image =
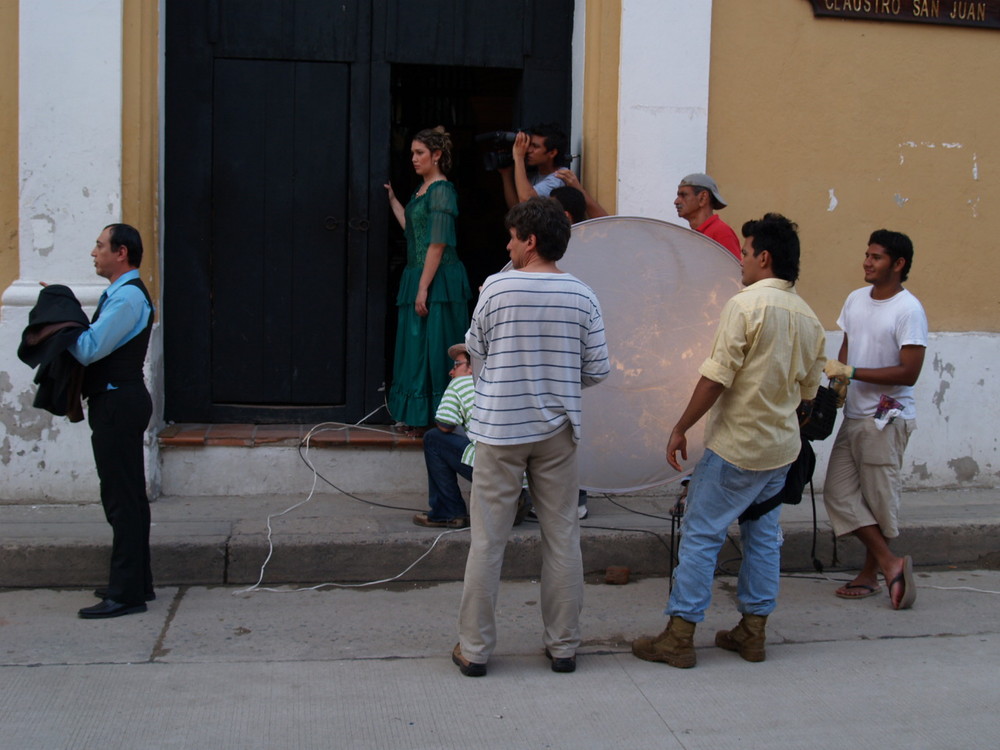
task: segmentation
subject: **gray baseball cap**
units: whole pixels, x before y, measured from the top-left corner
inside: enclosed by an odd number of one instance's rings
[[[703,173],[694,173],[686,176],[680,181],[679,186],[685,186],[700,187],[709,190],[713,197],[713,207],[718,210],[725,207],[727,203],[721,196],[715,180],[708,175]]]

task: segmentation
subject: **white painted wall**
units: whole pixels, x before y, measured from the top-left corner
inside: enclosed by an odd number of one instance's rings
[[[4,476],[0,498],[10,500],[95,500],[98,488],[86,423],[74,424],[32,407],[34,373],[15,356],[28,313],[37,298],[39,280],[69,284],[86,308],[92,309],[107,283],[95,275],[89,252],[104,225],[120,220],[121,174],[122,0],[22,0],[19,9],[19,214],[20,278],[4,292],[0,320],[0,457]]]
[[[958,487],[981,488],[997,487],[1000,474],[1000,439],[994,426],[1000,419],[1000,401],[995,396],[991,374],[1000,364],[1000,335],[989,333],[931,333],[922,372],[916,387],[917,428],[912,435],[905,455],[903,468],[904,484],[907,489],[932,489]],[[825,476],[827,458],[833,442],[832,438],[817,446],[817,477]],[[828,333],[827,357],[835,357],[842,340],[842,333]]]
[[[679,223],[673,205],[677,184],[684,175],[705,170],[707,147],[712,1],[706,0],[622,0],[620,113],[617,205],[619,214],[649,217]]]
[[[20,255],[22,280],[57,280],[77,287],[82,282],[98,286],[89,253],[103,225],[120,219],[121,189],[121,0],[47,0],[43,2],[23,0],[20,5],[19,115],[20,147]]]

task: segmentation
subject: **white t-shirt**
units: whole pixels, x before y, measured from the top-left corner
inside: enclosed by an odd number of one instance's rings
[[[917,298],[905,289],[885,301],[871,298],[871,286],[854,290],[845,302],[837,323],[848,336],[848,364],[854,367],[877,368],[898,365],[900,348],[908,345],[927,346],[928,324],[925,312]],[[903,405],[902,419],[914,419],[916,415],[912,386],[874,384],[853,380],[850,385],[844,411],[847,418],[861,418],[875,415],[882,393],[892,397]]]

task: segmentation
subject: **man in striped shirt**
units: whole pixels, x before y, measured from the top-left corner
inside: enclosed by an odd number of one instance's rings
[[[582,604],[583,580],[577,512],[578,489],[576,448],[581,433],[581,389],[599,382],[609,375],[609,361],[600,306],[591,288],[557,267],[569,241],[570,225],[559,204],[549,198],[532,198],[513,207],[506,217],[513,270],[491,276],[485,282],[465,341],[471,355],[482,362],[469,432],[477,451],[470,510],[472,534],[459,619],[459,641],[451,657],[466,676],[483,676],[496,641],[495,606],[505,545],[514,520],[523,472],[527,472],[529,487],[542,532],[541,602],[546,654],[557,673],[575,670],[575,652],[580,643],[579,616]]]

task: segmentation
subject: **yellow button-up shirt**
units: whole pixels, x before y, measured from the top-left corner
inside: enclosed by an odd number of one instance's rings
[[[769,470],[791,463],[800,451],[799,430],[795,411],[801,400],[815,398],[825,360],[825,333],[816,315],[797,293],[792,282],[770,277],[746,287],[729,300],[723,309],[710,356],[698,370],[703,376],[724,386],[725,390],[711,409],[705,435],[705,445],[727,461],[741,468],[752,470]]]

